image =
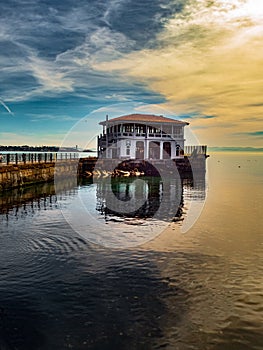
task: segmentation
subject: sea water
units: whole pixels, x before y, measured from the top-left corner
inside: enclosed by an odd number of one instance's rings
[[[39,185],[19,191],[11,191],[1,196],[0,261],[0,349],[15,349],[169,349],[224,350],[263,349],[263,234],[262,200],[263,196],[263,156],[259,154],[224,154],[214,153],[207,161],[208,170],[205,186],[195,188],[190,184],[184,183],[179,203],[181,210],[178,220],[172,221],[172,216],[155,218],[154,214],[162,200],[162,183],[154,182],[154,190],[149,198],[149,183],[143,192],[149,201],[142,211],[136,211],[135,225],[129,225],[130,215],[107,210],[105,197],[96,183],[88,180],[57,194],[52,184]],[[105,239],[96,240],[101,234],[101,228],[109,225],[112,236],[117,229],[135,233],[154,227],[161,228],[149,239],[137,245],[121,244],[114,247]],[[76,229],[67,215],[76,198],[80,198],[95,222],[84,235]],[[194,215],[194,222],[186,230],[182,229],[191,206],[199,202],[198,213]],[[131,196],[133,186],[121,181],[121,190],[116,194],[121,201],[123,192]],[[83,225],[89,221],[84,216]],[[171,188],[177,185],[172,183]]]

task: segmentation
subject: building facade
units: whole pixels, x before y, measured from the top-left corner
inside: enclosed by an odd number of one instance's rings
[[[139,114],[132,114],[110,119],[107,116],[105,121],[100,122],[103,128],[102,134],[98,138],[98,158],[123,159],[140,159],[144,160],[155,159],[172,159],[184,157],[184,128],[188,123],[157,115]]]

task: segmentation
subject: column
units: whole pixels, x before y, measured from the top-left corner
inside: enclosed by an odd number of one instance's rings
[[[145,139],[145,144],[144,155],[144,159],[149,159],[149,147],[148,142],[150,141],[146,140]]]
[[[163,157],[163,141],[160,141],[160,158],[162,161]]]

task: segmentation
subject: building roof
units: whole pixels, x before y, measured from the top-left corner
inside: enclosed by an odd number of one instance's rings
[[[150,123],[169,123],[185,125],[189,125],[189,123],[165,117],[161,115],[143,114],[129,114],[131,115],[126,115],[110,119],[107,122],[111,124],[118,124],[123,122],[127,123],[129,122]],[[102,125],[106,125],[106,121],[103,121],[98,124]]]

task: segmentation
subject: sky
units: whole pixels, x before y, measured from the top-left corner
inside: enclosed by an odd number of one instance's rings
[[[114,117],[130,113],[154,113],[189,122],[191,131],[199,143],[211,146],[246,146],[263,147],[263,0],[63,0],[0,0],[0,145],[73,145],[83,142],[80,138],[86,139],[89,147],[95,147],[97,134],[101,131],[98,123],[108,115]]]

